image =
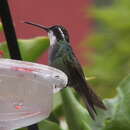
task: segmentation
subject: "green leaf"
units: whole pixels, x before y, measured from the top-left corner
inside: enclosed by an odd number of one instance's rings
[[[55,95],[54,93],[53,100],[54,105],[53,106],[53,110],[57,109],[57,107],[59,107],[62,103],[62,101],[60,93],[56,93]]]
[[[91,130],[90,126],[89,125],[90,122],[92,121],[89,116],[85,108],[83,108],[79,102],[78,102],[73,94],[73,93],[70,88],[65,88],[65,89],[61,91],[61,96],[63,101],[63,105],[65,117],[68,125],[70,129],[71,130]]]
[[[118,99],[116,103],[117,105],[115,106],[117,106],[115,110],[115,113],[110,121],[106,123],[106,128],[105,126],[104,130],[110,130],[108,129],[113,130],[117,129],[120,130],[130,130],[130,99],[129,101],[130,97],[130,75],[122,81],[119,86],[117,90],[118,90],[118,96],[117,94]]]
[[[37,38],[27,39],[29,40],[22,39],[18,40],[20,50],[23,60],[28,61],[36,61],[39,57],[40,56],[41,56],[43,52],[44,52],[48,49],[49,45],[49,39],[46,37],[35,37]],[[5,58],[9,58],[9,53],[8,48],[6,43],[5,42],[1,44],[0,45],[0,50],[3,51],[4,51],[4,53],[3,57]]]
[[[38,130],[62,130],[59,126],[59,125],[53,122],[46,120],[43,121],[39,123],[39,127],[40,129]]]
[[[3,27],[1,22],[0,25],[0,32],[3,31]]]
[[[91,122],[91,126],[93,129],[94,130],[130,130],[130,75],[122,81],[119,85],[117,89],[117,96],[111,99],[104,100],[108,110],[103,112],[100,110],[98,110],[98,115],[96,119],[96,122]]]

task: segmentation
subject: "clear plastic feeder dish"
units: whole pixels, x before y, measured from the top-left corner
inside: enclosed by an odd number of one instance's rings
[[[61,71],[57,69],[44,65],[29,62],[21,61],[6,59],[0,59],[0,130],[5,129],[15,129],[27,126],[40,121],[46,118],[50,113],[52,108],[52,104],[53,94],[54,93],[65,87],[67,83],[67,76]]]

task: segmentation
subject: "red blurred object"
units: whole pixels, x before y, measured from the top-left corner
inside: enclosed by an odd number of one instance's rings
[[[24,106],[17,105],[14,107],[18,110],[22,109],[23,107]]]
[[[2,50],[0,50],[0,57],[3,57],[4,53],[4,51]]]
[[[38,69],[31,68],[33,69],[29,68],[17,67],[12,67],[14,68],[10,68],[17,71],[30,72],[36,71]]]
[[[79,49],[77,44],[79,44],[89,33],[91,29],[91,22],[89,18],[87,18],[86,9],[86,8],[90,6],[91,2],[91,0],[36,0],[10,0],[9,2],[13,17],[17,35],[20,38],[29,38],[38,36],[47,35],[46,33],[41,30],[37,28],[26,25],[21,22],[24,21],[30,21],[41,24],[47,26],[51,26],[56,24],[60,24],[64,26],[68,29],[70,36],[71,42],[75,52],[81,62],[81,64],[85,62],[81,56],[82,52],[86,50]],[[43,55],[39,61],[41,63],[47,63],[47,56],[46,53],[44,57]]]

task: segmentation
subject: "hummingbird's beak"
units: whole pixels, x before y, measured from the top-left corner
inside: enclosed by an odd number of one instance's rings
[[[39,24],[31,23],[33,22],[24,21],[24,23],[32,25],[40,28],[45,30],[47,33],[49,30],[49,28]]]

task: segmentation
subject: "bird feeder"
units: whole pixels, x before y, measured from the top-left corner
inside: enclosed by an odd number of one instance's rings
[[[0,59],[0,130],[8,130],[15,129],[31,125],[32,124],[36,123],[46,118],[50,113],[52,109],[52,104],[53,94],[57,92],[61,89],[65,87],[67,83],[67,76],[61,71],[52,67],[35,63],[28,62],[15,60],[7,59]]]

